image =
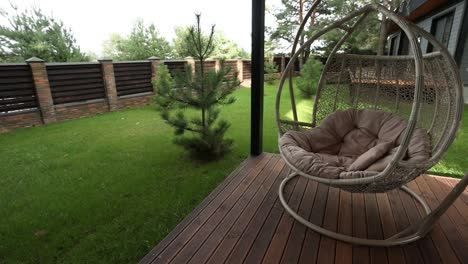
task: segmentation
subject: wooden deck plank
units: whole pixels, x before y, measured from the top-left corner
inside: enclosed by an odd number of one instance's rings
[[[383,238],[388,238],[397,233],[393,214],[391,210],[390,203],[388,199],[388,195],[385,193],[377,193],[376,196],[377,205],[379,209],[380,218],[382,227]],[[392,248],[387,248],[388,260],[389,263],[406,263],[404,253],[401,247],[390,247]]]
[[[366,213],[364,199],[364,195],[359,193],[353,193],[352,195],[353,213],[352,211],[353,218],[352,216],[353,230],[353,236],[361,238],[367,238],[367,230]],[[364,247],[353,245],[353,263],[359,264],[360,263],[370,263],[370,255],[368,247]]]
[[[262,185],[262,190],[268,191],[265,197],[255,209],[255,204],[250,204],[252,210],[248,210],[242,214],[233,227],[226,235],[217,247],[214,252],[210,257],[208,263],[221,263],[226,260],[239,240],[243,240],[242,244],[247,242],[245,236],[251,235],[259,228],[255,228],[249,232],[249,225],[255,221],[263,221],[267,218],[265,217],[271,209],[271,206],[276,198],[277,196],[276,191],[285,174],[284,170],[286,170],[284,162],[280,160],[275,167],[274,172],[279,170],[278,177],[276,177],[272,187],[267,190]],[[250,213],[256,214],[250,218]],[[255,238],[255,235],[251,240],[252,242]],[[258,214],[262,217],[259,220]],[[262,208],[267,211],[262,212]]]
[[[458,213],[461,215],[465,222],[466,223],[467,223],[468,215],[468,205],[464,203],[460,196],[460,198],[455,201],[453,206],[457,209]],[[444,194],[445,194],[449,193],[452,189],[453,188],[450,182],[444,177],[438,177],[433,179],[437,180],[440,184],[439,185],[442,189]]]
[[[274,199],[272,200],[273,206],[271,206],[264,204],[255,217],[255,218],[248,226],[246,231],[234,248],[225,263],[242,263],[249,254],[254,254],[249,251],[255,243],[262,245],[256,245],[256,248],[267,248],[277,226],[283,214],[283,208],[276,194]],[[289,201],[296,185],[295,182],[286,186],[285,191],[285,199]],[[282,176],[286,178],[286,175]]]
[[[394,190],[390,192],[389,191],[388,196],[394,217],[396,227],[398,232],[404,230],[410,223],[405,211],[404,206],[400,198],[399,190]],[[408,245],[403,248],[405,254],[405,258],[407,263],[420,263],[422,259],[418,247],[413,245]]]
[[[432,248],[436,247],[436,250],[432,250],[433,252],[429,251],[425,251],[430,259],[428,262],[425,253],[423,257],[425,257],[426,263],[459,263],[458,259],[455,253],[452,249],[446,237],[443,233],[441,229],[440,224],[437,222],[430,233],[425,239],[430,240],[434,246],[428,246]],[[418,184],[414,180],[407,185],[419,195],[422,196],[422,193],[419,188]],[[420,215],[425,215],[425,212],[421,206],[419,206],[418,209]]]
[[[220,195],[224,195],[229,191],[229,187],[233,187],[237,181],[239,184],[245,174],[241,173],[247,170],[253,169],[257,164],[258,160],[265,158],[268,154],[263,154],[257,157],[251,157],[245,160],[207,197],[191,212],[190,216],[185,218],[182,222],[177,225],[174,230],[144,257],[140,262],[142,263],[146,263],[150,262],[160,254],[188,225],[192,223],[195,218],[206,208],[213,202]],[[219,198],[216,200],[220,200]]]
[[[226,237],[227,234],[235,224],[239,231],[243,230],[254,214],[262,201],[275,181],[277,177],[266,177],[270,172],[278,176],[285,163],[275,156],[271,161],[270,170],[268,170],[268,164],[267,169],[263,170],[259,178],[265,174],[266,179],[257,189],[254,197],[250,200],[245,199],[247,206],[241,202],[236,203],[236,207],[228,214],[220,224],[212,233],[209,238],[204,241],[201,247],[192,258],[189,263],[205,263],[220,243],[227,239],[232,238],[236,236],[236,232],[231,233],[231,237]],[[252,187],[248,190],[254,190]],[[240,214],[239,210],[243,210]],[[234,209],[241,208],[238,210]]]
[[[219,227],[221,227],[219,232],[224,232],[242,211],[253,197],[257,189],[267,177],[273,166],[276,164],[277,160],[275,157],[271,157],[264,166],[251,172],[252,178],[253,180],[244,185],[241,184],[239,191],[233,194],[229,198],[229,203],[226,203],[222,206],[211,217],[198,231],[182,249],[170,263],[182,263],[187,260],[190,260],[198,249],[207,242],[211,242],[207,238]]]
[[[297,263],[300,256],[302,245],[305,238],[307,228],[299,222],[294,221],[293,228],[289,237],[289,239],[286,245],[285,251],[282,258],[281,263]],[[318,184],[316,182],[308,181],[304,195],[300,206],[298,212],[299,215],[308,219],[311,213],[317,187]]]
[[[218,199],[214,200],[220,202],[210,204],[195,220],[194,224],[189,225],[179,236],[178,239],[174,240],[167,248],[166,250],[162,251],[158,257],[153,261],[156,263],[167,263],[177,256],[179,251],[189,242],[193,235],[197,233],[207,221],[217,222],[219,218],[222,218],[225,214],[235,203],[247,188],[254,180],[256,175],[258,175],[272,157],[269,155],[265,155],[254,167],[245,172],[247,175],[242,179],[238,185],[236,181],[233,185],[233,189],[230,193],[229,190]]]
[[[307,229],[300,256],[299,263],[315,263],[317,259],[320,240],[320,235],[317,233],[309,229]],[[326,185],[318,184],[316,196],[310,216],[308,220],[312,223],[318,225],[322,225],[325,213],[326,205],[329,189]]]
[[[366,211],[368,234],[368,239],[383,239],[383,234],[377,201],[375,194],[367,194],[363,197],[365,198]],[[386,249],[381,247],[371,247],[370,250],[371,263],[388,263],[388,259]]]
[[[340,190],[336,188],[329,188],[329,192],[327,202],[323,227],[328,230],[335,232],[337,231],[338,217]],[[320,263],[334,263],[336,244],[336,240],[323,236],[322,236],[320,241],[319,252],[317,262]]]
[[[278,199],[276,204],[272,211],[269,215],[267,220],[261,228],[259,233],[257,237],[252,245],[250,249],[247,250],[248,253],[244,260],[247,263],[260,263],[262,260],[268,248],[278,226],[284,214],[284,210]],[[294,186],[291,190],[290,196],[288,200],[290,202],[298,195],[297,186],[298,186],[297,181],[288,186]],[[231,261],[237,257],[231,253],[230,259]],[[236,260],[235,263],[239,263]],[[232,263],[234,262],[227,262]]]
[[[460,262],[465,263],[468,261],[468,249],[464,245],[465,243],[460,236],[457,231],[455,226],[451,220],[446,213],[439,218],[439,222],[442,230],[445,235],[448,239]],[[422,192],[423,197],[431,208],[434,209],[439,203],[437,199],[431,189],[428,183],[424,177],[416,181],[418,185]]]
[[[338,231],[346,235],[352,236],[353,221],[352,220],[352,194],[348,192],[341,190],[340,193],[340,202],[338,222]],[[339,241],[337,241],[336,250],[335,255],[336,253],[335,262],[337,264],[352,264],[353,247],[350,244]]]
[[[277,196],[278,186],[288,173],[288,168],[278,155],[265,153],[259,157],[247,159],[162,241],[142,259],[141,263],[303,263],[462,263],[468,263],[468,205],[463,198],[468,196],[468,191],[442,216],[428,236],[414,243],[400,247],[386,248],[378,248],[354,246],[321,236],[302,225],[285,212]],[[423,208],[404,192],[395,190],[384,194],[353,194],[299,177],[294,179],[286,186],[285,197],[292,208],[298,210],[299,214],[318,225],[350,235],[373,238],[387,238],[424,216]],[[431,208],[436,207],[458,180],[424,175],[407,185],[426,199]]]
[[[284,213],[273,237],[266,253],[263,259],[263,263],[271,264],[280,262],[283,253],[294,223],[294,219],[288,214]],[[307,180],[301,177],[297,180],[298,182],[294,191],[293,195],[289,204],[292,210],[297,211],[304,195],[305,188],[307,184]]]

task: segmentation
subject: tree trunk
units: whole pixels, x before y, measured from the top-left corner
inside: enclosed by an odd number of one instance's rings
[[[303,17],[303,0],[299,0],[299,24],[302,24],[304,18]],[[302,52],[299,57],[299,65],[301,69],[302,69],[304,61],[304,52]],[[300,39],[300,47],[302,47],[304,43],[304,34],[302,31]]]
[[[386,16],[382,15],[382,20],[380,30],[379,40],[378,43],[378,52],[377,50],[378,55],[382,55],[384,54],[385,46],[387,40],[388,24],[388,19]],[[384,0],[383,3],[382,3],[384,7],[388,7],[388,0]]]

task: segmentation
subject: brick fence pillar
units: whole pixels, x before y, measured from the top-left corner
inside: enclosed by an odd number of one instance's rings
[[[106,92],[107,101],[109,106],[109,111],[113,111],[118,109],[118,98],[115,79],[114,70],[113,66],[112,59],[108,58],[103,58],[99,60],[101,66],[104,84]]]
[[[196,71],[195,67],[196,67],[194,58],[189,56],[190,57],[186,57],[185,59],[188,66],[189,65],[191,66],[192,74],[195,75],[195,71]]]
[[[147,59],[149,60],[151,64],[152,76],[152,81],[156,80],[160,63],[160,58],[153,56],[152,56]]]
[[[221,58],[217,57],[216,56],[213,60],[215,61],[215,71],[218,72],[219,72],[219,71],[221,68]]]
[[[237,62],[237,69],[236,69],[238,73],[238,79],[241,83],[242,82],[244,78],[243,77],[243,59],[240,57],[238,57],[236,58]]]
[[[55,109],[52,96],[46,68],[45,61],[36,57],[32,57],[25,61],[30,65],[30,66],[35,87],[36,94],[39,106],[41,112],[42,118],[43,123],[47,124],[48,123],[56,122],[56,116]]]

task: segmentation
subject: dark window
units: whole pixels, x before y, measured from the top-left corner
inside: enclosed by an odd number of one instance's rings
[[[448,46],[449,41],[452,27],[454,18],[454,12],[450,12],[448,13],[443,15],[437,18],[433,19],[432,25],[431,28],[431,33],[441,42],[446,46]],[[428,43],[427,51],[428,53],[434,51],[434,49],[433,45],[429,44]]]
[[[398,50],[398,55],[409,55],[409,40],[405,33],[403,31],[401,34],[399,47]]]
[[[393,36],[390,40],[389,56],[390,55],[396,55],[396,48],[397,40],[397,36]]]

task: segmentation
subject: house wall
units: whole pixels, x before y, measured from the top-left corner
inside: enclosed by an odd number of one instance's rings
[[[465,1],[463,1],[447,9],[437,13],[430,17],[428,17],[423,20],[418,22],[417,25],[422,28],[429,32],[431,31],[432,21],[436,18],[447,13],[454,11],[454,19],[449,42],[447,47],[450,53],[454,55],[456,50],[459,36],[461,29],[464,13],[465,5]],[[464,100],[468,105],[468,42],[465,43],[463,56],[461,60],[460,69],[460,73],[462,80],[464,83]],[[389,41],[388,46],[390,46],[390,40],[393,36],[397,36],[398,40],[396,49],[398,49],[400,34],[401,36],[401,31],[398,31],[389,36]],[[421,48],[423,53],[426,53],[427,48],[428,44],[427,40],[423,39],[421,41]],[[410,48],[410,55],[412,52]]]
[[[464,47],[462,59],[461,58],[460,71],[461,77],[464,84],[464,99],[466,104],[468,104],[468,41],[466,41]]]
[[[452,56],[455,52],[460,31],[463,17],[464,5],[464,1],[457,4],[430,17],[427,18],[417,23],[418,26],[424,29],[429,32],[431,31],[432,20],[447,13],[454,11],[454,19],[450,36],[450,39],[447,47]],[[424,54],[427,49],[428,41],[422,38],[421,47]]]

